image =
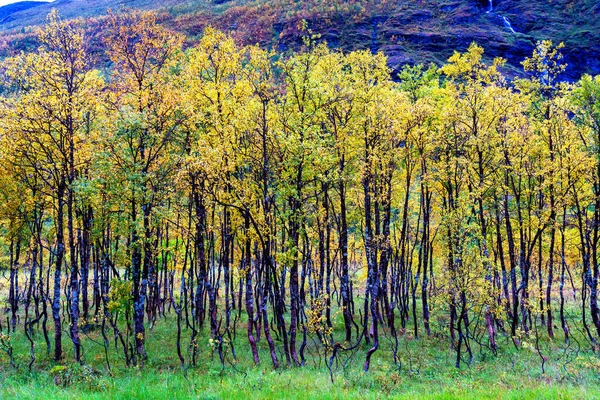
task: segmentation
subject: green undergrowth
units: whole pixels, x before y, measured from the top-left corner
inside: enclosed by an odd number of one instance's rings
[[[441,331],[429,337],[414,338],[408,330],[399,334],[398,361],[393,363],[393,341],[388,331],[382,339],[380,349],[374,354],[369,373],[362,372],[365,352],[369,346],[363,342],[353,351],[340,354],[329,372],[323,347],[310,338],[305,351],[306,362],[304,367],[283,367],[273,370],[264,337],[259,343],[260,365],[254,367],[245,335],[245,323],[238,323],[237,336],[233,340],[237,358],[228,353],[223,364],[204,330],[200,335],[197,365],[181,367],[175,348],[176,327],[172,316],[159,321],[147,336],[148,359],[143,367],[126,367],[119,350],[111,343],[108,356],[111,368],[109,372],[100,331],[93,331],[83,336],[85,362],[83,366],[74,362],[68,336],[64,343],[66,354],[64,362],[59,365],[46,356],[46,349],[41,336],[36,337],[36,360],[31,371],[26,367],[29,360],[27,343],[21,331],[11,337],[17,368],[11,367],[4,352],[0,352],[0,399],[188,399],[254,399],[258,398],[309,399],[378,399],[382,398],[469,399],[600,399],[600,359],[584,340],[576,337],[567,346],[561,336],[552,341],[540,335],[539,353],[535,345],[535,337],[522,336],[519,349],[506,337],[500,338],[498,351],[495,355],[485,348],[473,343],[473,358],[470,365],[464,360],[459,369],[455,367],[455,354],[449,346],[449,341]],[[183,330],[183,348],[189,343],[189,331]],[[279,352],[279,360],[285,365],[285,357]],[[189,354],[185,351],[184,356],[189,362]]]

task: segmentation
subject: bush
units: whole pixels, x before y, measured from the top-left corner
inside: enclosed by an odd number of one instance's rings
[[[81,388],[94,391],[101,391],[106,390],[107,387],[105,379],[96,371],[94,371],[90,366],[76,364],[72,366],[67,366],[59,365],[52,368],[49,373],[52,377],[55,385],[65,388],[76,385]]]

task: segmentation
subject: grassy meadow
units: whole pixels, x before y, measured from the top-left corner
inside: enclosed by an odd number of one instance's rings
[[[370,372],[362,372],[364,355],[369,347],[363,342],[355,350],[339,354],[329,374],[323,346],[309,338],[305,352],[307,361],[304,367],[282,367],[273,370],[264,338],[259,342],[261,364],[254,367],[245,334],[245,322],[237,322],[234,343],[236,359],[228,352],[222,365],[217,353],[208,340],[209,334],[205,330],[200,333],[198,360],[196,366],[180,366],[175,347],[176,325],[172,315],[159,320],[147,336],[148,360],[143,367],[126,367],[122,356],[112,342],[108,352],[110,371],[107,367],[101,332],[97,330],[86,333],[84,353],[85,365],[81,366],[74,362],[67,334],[64,346],[69,351],[63,363],[57,364],[48,356],[40,333],[36,338],[36,360],[31,370],[27,367],[30,348],[21,330],[12,336],[16,367],[11,367],[6,352],[0,352],[0,399],[188,399],[247,399],[251,398],[316,399],[371,399],[388,398],[411,399],[592,399],[600,397],[600,359],[583,339],[582,332],[575,332],[570,345],[566,345],[559,336],[552,342],[546,337],[539,337],[541,356],[535,347],[535,337],[523,337],[518,350],[506,336],[502,338],[496,355],[473,343],[473,360],[470,366],[465,363],[458,369],[454,366],[455,354],[442,332],[433,332],[431,337],[413,338],[411,326],[399,335],[398,364],[393,364],[393,341],[388,331],[382,339],[380,349],[374,354]],[[189,331],[182,332],[182,348],[189,344]],[[283,354],[278,353],[280,360],[284,360]]]

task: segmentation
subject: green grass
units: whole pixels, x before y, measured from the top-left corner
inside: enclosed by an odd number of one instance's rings
[[[285,370],[279,372],[260,370],[252,371],[245,377],[228,373],[188,371],[187,380],[183,374],[151,371],[131,371],[117,378],[105,378],[105,386],[102,390],[92,391],[77,387],[61,388],[54,386],[47,376],[40,374],[24,375],[17,379],[8,378],[4,383],[2,393],[3,398],[23,398],[65,399],[74,398],[99,399],[177,399],[191,398],[214,399],[281,398],[292,399],[334,399],[349,398],[376,399],[384,396],[396,398],[470,399],[499,398],[512,399],[597,398],[600,394],[597,388],[585,388],[572,385],[555,384],[547,385],[542,382],[532,382],[514,387],[501,383],[477,379],[467,374],[453,377],[440,374],[439,379],[433,380],[405,377],[393,379],[381,373],[352,374],[332,384],[324,373],[310,368],[306,368],[299,371]]]
[[[199,344],[199,360],[196,366],[180,367],[176,356],[174,319],[170,317],[158,321],[154,329],[146,334],[149,358],[144,367],[126,368],[120,352],[110,347],[111,374],[106,367],[100,333],[95,331],[83,339],[87,369],[74,363],[68,336],[65,340],[65,367],[57,376],[58,366],[46,356],[45,345],[37,337],[36,362],[31,372],[27,369],[28,347],[21,332],[15,333],[12,338],[18,369],[11,368],[5,353],[0,353],[0,399],[184,399],[188,398],[211,399],[283,398],[288,399],[377,399],[385,397],[395,398],[468,399],[600,399],[600,358],[585,346],[581,339],[567,347],[561,339],[550,340],[540,336],[542,353],[548,359],[542,374],[541,359],[533,346],[535,338],[523,338],[523,347],[517,350],[508,339],[502,338],[497,356],[475,345],[473,362],[458,369],[454,367],[455,355],[441,331],[429,338],[414,339],[408,332],[399,338],[399,363],[394,365],[389,333],[381,340],[382,345],[373,357],[371,369],[368,373],[361,372],[367,344],[361,344],[353,354],[342,354],[333,369],[333,383],[325,364],[323,348],[310,340],[306,353],[307,363],[303,368],[285,367],[273,370],[264,339],[260,343],[261,365],[253,366],[243,324],[238,325],[235,343],[237,361],[228,355],[225,365],[221,364],[218,356],[209,345],[207,332],[201,332]],[[185,346],[189,340],[189,332],[183,332]],[[69,383],[65,376],[75,377]],[[280,361],[285,360],[279,352]]]

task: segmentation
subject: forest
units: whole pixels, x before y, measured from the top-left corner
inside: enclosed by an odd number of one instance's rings
[[[38,33],[40,49],[4,59],[0,65],[0,374],[5,378],[48,370],[56,387],[87,383],[124,370],[148,371],[168,362],[174,374],[203,374],[207,361],[240,376],[261,367],[263,371],[315,369],[334,385],[351,365],[365,376],[385,365],[395,372],[378,376],[393,380],[414,371],[406,349],[431,346],[446,354],[442,368],[460,372],[510,352],[531,354],[535,371],[588,375],[594,387],[600,372],[600,313],[598,302],[600,227],[600,76],[583,75],[577,82],[564,80],[563,45],[540,40],[517,78],[503,73],[504,59],[488,60],[477,43],[455,54],[443,66],[407,65],[393,76],[383,53],[332,50],[304,23],[298,51],[275,52],[256,46],[241,46],[225,33],[208,27],[197,43],[185,47],[183,37],[161,26],[152,12],[124,10],[109,13],[102,28],[102,55],[91,51],[82,20],[64,20],[54,11]]]

